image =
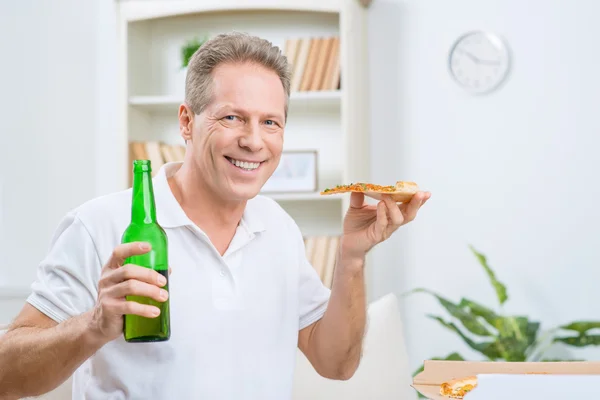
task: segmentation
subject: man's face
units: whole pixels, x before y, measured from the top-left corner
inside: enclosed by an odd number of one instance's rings
[[[188,145],[192,162],[202,183],[207,184],[225,201],[243,201],[254,197],[273,173],[279,162],[282,150],[285,119],[285,94],[281,81],[276,73],[256,64],[222,64],[213,71],[212,99],[203,112],[195,117],[192,126],[191,141]]]

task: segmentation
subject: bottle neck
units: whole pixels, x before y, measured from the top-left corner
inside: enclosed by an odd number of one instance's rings
[[[131,222],[138,224],[150,224],[156,222],[156,209],[151,175],[151,171],[134,171],[133,177],[132,198]]]

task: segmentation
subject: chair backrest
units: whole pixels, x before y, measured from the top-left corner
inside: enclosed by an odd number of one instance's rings
[[[317,374],[311,364],[301,352],[297,351],[297,361],[295,375],[293,400],[319,400],[340,399],[349,400],[382,399],[391,399],[412,400],[417,398],[417,392],[411,387],[412,379],[412,374],[409,368],[407,353],[404,339],[403,326],[397,297],[391,293],[369,304],[367,329],[364,341],[363,355],[360,366],[352,378],[346,381],[335,381],[324,378]]]

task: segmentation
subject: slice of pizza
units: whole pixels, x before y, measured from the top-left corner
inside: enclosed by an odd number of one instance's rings
[[[382,200],[382,195],[390,195],[395,202],[408,202],[419,189],[417,184],[413,182],[397,181],[395,185],[391,185],[385,186],[368,183],[352,183],[348,185],[338,185],[332,188],[328,188],[320,192],[321,195],[327,195],[351,192],[361,192],[370,197],[378,200]]]
[[[466,394],[474,389],[477,385],[477,376],[469,376],[467,377],[455,379],[442,383],[440,390],[440,394],[446,397],[458,399],[463,399]]]

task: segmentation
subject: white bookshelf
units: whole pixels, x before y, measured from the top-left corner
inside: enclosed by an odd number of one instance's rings
[[[240,31],[261,36],[283,49],[287,38],[335,36],[340,37],[341,90],[334,90],[291,93],[288,122],[285,130],[284,150],[318,150],[318,190],[346,182],[364,181],[369,179],[369,155],[366,25],[366,2],[359,0],[172,0],[121,0],[119,4],[120,101],[121,119],[117,153],[122,172],[118,179],[123,188],[128,187],[129,159],[129,142],[154,140],[174,144],[182,144],[178,129],[177,112],[183,97],[183,76],[180,70],[180,49],[185,41],[196,36],[213,36],[221,32]],[[349,196],[321,196],[317,193],[285,193],[271,194],[296,220],[305,235],[333,235],[341,233],[343,217],[348,206]]]

